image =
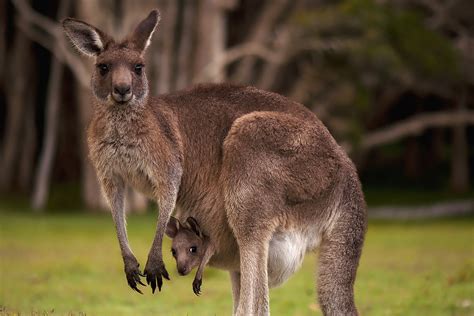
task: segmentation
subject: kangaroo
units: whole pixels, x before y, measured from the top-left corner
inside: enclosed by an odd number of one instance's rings
[[[154,10],[126,37],[118,42],[101,30],[83,21],[67,17],[62,23],[66,34],[79,51],[94,59],[95,67],[91,79],[94,112],[88,131],[89,155],[111,209],[123,260],[126,279],[131,288],[140,293],[141,276],[145,277],[153,292],[162,288],[164,278],[170,280],[162,258],[162,241],[172,212],[179,218],[199,218],[201,227],[213,242],[214,254],[208,263],[230,272],[235,315],[269,315],[269,282],[282,282],[300,263],[305,252],[319,248],[318,298],[324,315],[357,315],[353,288],[367,224],[365,201],[355,167],[316,115],[303,106],[280,95],[251,87],[226,84],[204,84],[186,90],[158,96],[150,96],[145,69],[144,55],[160,19],[159,10]],[[139,270],[139,263],[129,245],[125,223],[124,192],[126,183],[157,201],[159,208],[156,231],[143,273]],[[286,266],[290,271],[274,271]]]
[[[184,226],[178,219],[171,217],[166,229],[166,235],[173,239],[171,251],[173,256],[176,260],[178,273],[183,276],[188,274],[193,269],[198,266],[195,277],[193,281],[193,292],[199,296],[201,292],[202,278],[204,268],[207,264],[214,253],[214,248],[208,236],[203,234],[199,225],[194,217],[188,217]]]

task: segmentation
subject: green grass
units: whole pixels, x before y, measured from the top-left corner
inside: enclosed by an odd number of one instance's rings
[[[163,292],[153,295],[148,287],[143,296],[131,291],[126,284],[121,258],[111,218],[108,214],[98,215],[76,213],[64,214],[31,215],[27,212],[14,212],[10,206],[4,206],[0,212],[0,315],[18,314],[27,315],[124,315],[230,315],[232,307],[230,284],[227,272],[207,268],[204,276],[202,296],[196,297],[192,291],[192,275],[183,278],[177,275],[175,265],[166,249],[165,258],[172,280],[165,283]],[[405,222],[371,221],[356,284],[356,301],[362,315],[474,315],[474,217],[459,219]],[[271,310],[273,315],[322,315],[315,298],[315,254],[308,254],[301,269],[282,287],[271,290]],[[155,218],[151,215],[130,217],[128,226],[131,245],[143,268],[154,233]],[[164,247],[169,250],[169,239]]]

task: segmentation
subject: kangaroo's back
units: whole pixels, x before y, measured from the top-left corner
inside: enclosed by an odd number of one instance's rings
[[[319,143],[324,144],[319,149],[333,152],[342,158],[345,154],[341,150],[322,123],[314,114],[302,105],[278,94],[257,89],[253,87],[228,84],[205,84],[186,90],[160,96],[152,101],[159,107],[164,106],[170,108],[175,115],[183,144],[184,162],[185,167],[183,171],[182,186],[187,187],[188,181],[192,184],[218,181],[223,155],[223,144],[232,127],[239,118],[253,112],[278,112],[302,121],[310,122],[315,127],[313,132],[318,133]]]

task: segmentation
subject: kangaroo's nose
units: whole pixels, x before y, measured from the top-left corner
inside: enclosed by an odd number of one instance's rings
[[[131,88],[130,85],[116,85],[118,86],[114,86],[114,92],[123,96],[129,93]]]
[[[132,97],[131,86],[128,84],[117,84],[119,85],[114,85],[113,90],[112,96],[115,101],[121,103],[125,103],[129,101]]]
[[[187,270],[186,267],[178,267],[178,273],[183,276],[187,274]]]

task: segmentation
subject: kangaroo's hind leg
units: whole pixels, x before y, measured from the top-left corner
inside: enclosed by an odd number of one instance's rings
[[[259,207],[251,208],[246,205],[241,205],[237,208],[229,208],[228,212],[229,222],[238,243],[240,256],[240,288],[239,299],[236,314],[240,316],[247,315],[269,315],[268,262],[268,257],[269,241],[272,235],[272,225],[264,225],[265,220],[260,221],[255,219],[252,215],[263,211]]]
[[[241,276],[240,272],[235,271],[231,271],[229,272],[232,286],[233,306],[233,315],[235,315],[236,314],[240,298],[240,280]]]
[[[346,186],[339,209],[331,228],[323,237],[320,249],[319,262],[318,293],[320,305],[323,311],[324,315],[358,315],[354,300],[354,290],[353,288],[364,239],[367,224],[366,217],[365,204],[358,180],[349,175],[349,182]]]

